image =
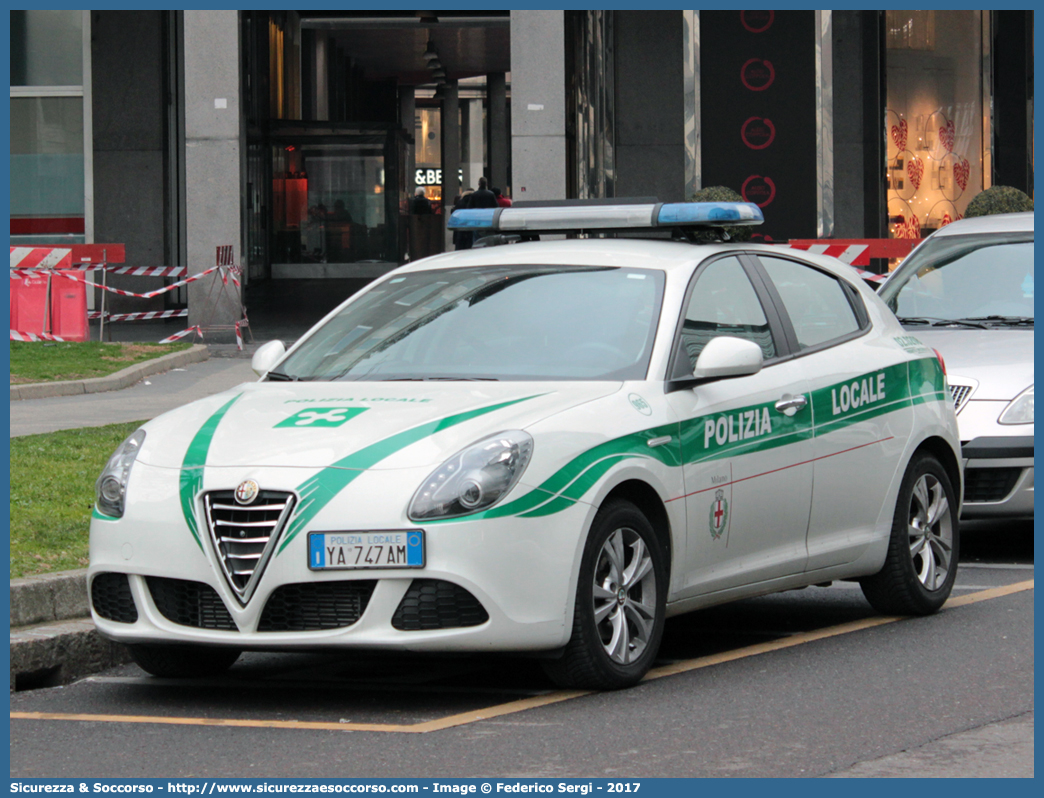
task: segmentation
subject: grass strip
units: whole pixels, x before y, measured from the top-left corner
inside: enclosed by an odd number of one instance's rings
[[[88,563],[88,542],[90,517],[95,498],[94,484],[111,454],[126,437],[143,423],[141,421],[10,438],[10,496],[11,578],[86,567]]]
[[[12,385],[103,377],[133,365],[192,347],[192,343],[178,342],[170,344],[83,342],[12,342],[10,344],[10,381]]]

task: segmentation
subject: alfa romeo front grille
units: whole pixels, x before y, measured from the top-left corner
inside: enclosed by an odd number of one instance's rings
[[[956,385],[950,384],[950,392],[954,405],[955,412],[959,413],[967,402],[972,391],[972,386],[964,385]]]
[[[204,496],[205,511],[212,544],[225,577],[237,598],[244,605],[249,601],[271,555],[293,507],[294,497],[292,493],[260,490],[251,502],[244,504],[237,502],[233,491],[213,491]]]

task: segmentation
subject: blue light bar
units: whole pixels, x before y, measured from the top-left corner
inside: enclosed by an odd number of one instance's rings
[[[690,203],[640,203],[628,204],[624,201],[618,204],[579,204],[557,203],[540,206],[512,207],[492,209],[462,209],[453,212],[447,224],[448,229],[512,233],[608,230],[649,230],[658,228],[739,226],[761,224],[764,220],[760,208],[752,203],[704,202]]]
[[[497,229],[496,222],[497,209],[462,209],[453,212],[447,224],[448,229],[485,230],[493,231]]]
[[[658,226],[721,226],[725,225],[734,226],[755,225],[763,223],[764,219],[760,208],[754,203],[724,202],[666,203],[660,207],[657,219]]]

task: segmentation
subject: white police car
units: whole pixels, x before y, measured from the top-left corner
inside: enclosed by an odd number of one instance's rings
[[[747,204],[518,205],[511,208],[457,212],[450,224],[491,236],[533,238],[544,232],[580,231],[592,237],[481,247],[418,261],[388,274],[329,314],[288,352],[275,341],[258,350],[253,365],[263,378],[151,420],[122,443],[100,476],[91,532],[89,587],[95,622],[105,636],[129,644],[138,664],[155,675],[201,675],[229,668],[242,649],[352,649],[536,652],[559,684],[612,689],[636,683],[653,663],[667,616],[731,600],[840,579],[859,580],[873,607],[888,613],[930,614],[949,596],[957,568],[961,463],[955,418],[940,360],[901,325],[850,268],[834,260],[761,245],[687,243],[694,229],[759,222],[760,210]],[[677,241],[596,237],[627,229],[674,231]]]

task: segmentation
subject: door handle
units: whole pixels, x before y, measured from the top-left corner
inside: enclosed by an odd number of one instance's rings
[[[803,395],[793,396],[789,394],[785,394],[780,400],[775,403],[775,409],[780,412],[789,417],[794,415],[800,410],[804,409],[807,404],[807,398]]]

